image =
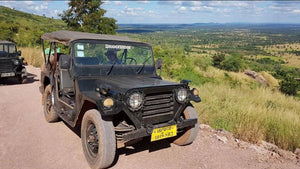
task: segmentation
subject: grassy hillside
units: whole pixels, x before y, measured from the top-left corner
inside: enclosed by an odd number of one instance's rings
[[[40,39],[41,35],[45,32],[49,32],[57,30],[66,29],[66,25],[63,21],[56,19],[47,18],[42,16],[31,14],[0,6],[0,40],[11,40],[15,42],[20,46],[35,46],[40,44]]]

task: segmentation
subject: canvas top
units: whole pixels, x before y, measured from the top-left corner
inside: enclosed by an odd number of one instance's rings
[[[131,42],[135,42],[140,43],[142,42],[135,41],[125,36],[108,35],[102,34],[87,33],[83,32],[68,31],[64,30],[59,30],[61,31],[58,31],[50,33],[46,33],[42,35],[42,39],[52,42],[56,42],[61,43],[66,45],[70,45],[71,42],[77,40],[101,40],[114,41]]]

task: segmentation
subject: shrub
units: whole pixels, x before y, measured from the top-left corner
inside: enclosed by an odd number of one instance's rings
[[[280,91],[288,95],[296,95],[299,88],[300,87],[299,82],[296,81],[292,75],[289,74],[288,73],[280,83]]]
[[[221,61],[222,62],[225,58],[225,54],[215,54],[213,57],[213,66],[220,68]]]
[[[229,71],[233,71],[237,72],[243,69],[244,67],[244,62],[240,57],[230,56],[228,57],[226,57],[225,60],[220,63],[221,70],[222,69]]]

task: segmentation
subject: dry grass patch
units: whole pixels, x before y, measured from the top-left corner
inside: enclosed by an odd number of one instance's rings
[[[293,150],[300,146],[300,103],[292,97],[288,97],[277,91],[272,91],[271,89],[264,87],[250,88],[245,85],[240,85],[242,86],[234,88],[228,83],[225,82],[220,84],[211,83],[207,83],[199,87],[200,95],[203,100],[201,104],[194,104],[198,111],[201,123],[206,123],[216,128],[224,128],[234,133],[238,138],[255,143],[261,140],[265,140],[275,144],[284,149]]]
[[[42,49],[39,47],[29,48],[31,47],[21,47],[19,48],[22,52],[22,57],[24,57],[25,61],[30,65],[32,65],[36,67],[40,67],[41,66],[43,62]]]

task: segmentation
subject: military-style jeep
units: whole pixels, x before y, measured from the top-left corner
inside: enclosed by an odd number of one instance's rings
[[[19,56],[21,56],[21,51],[17,51],[16,44],[12,42],[8,41],[0,41],[0,77],[1,79],[8,78],[13,78],[17,79],[19,83],[24,83],[26,80],[27,74],[26,69],[23,64],[23,58],[20,59]]]
[[[178,145],[186,145],[192,143],[195,139],[199,130],[197,114],[190,101],[201,102],[197,89],[189,89],[188,80],[183,80],[179,83],[164,81],[156,72],[156,68],[161,69],[162,62],[159,58],[155,68],[151,45],[135,41],[126,37],[67,31],[57,31],[42,35],[42,40],[50,42],[50,51],[43,55],[45,63],[42,69],[40,90],[44,107],[44,115],[47,122],[54,122],[60,118],[72,127],[80,126],[83,150],[86,158],[91,168],[102,168],[110,166],[113,162],[117,148],[123,147],[131,144],[142,138],[148,138],[152,141],[166,139]],[[58,43],[69,47],[69,53],[57,53]]]

